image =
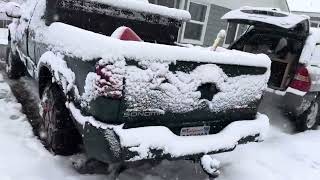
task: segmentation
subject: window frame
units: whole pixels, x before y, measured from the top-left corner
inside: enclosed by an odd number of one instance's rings
[[[177,0],[173,0],[174,2],[174,7],[172,8],[176,8],[179,7],[179,2],[178,4]],[[154,0],[154,4],[159,5],[159,1],[158,3],[159,0]]]
[[[310,25],[311,28],[312,26],[311,25],[313,24],[317,24],[317,27],[313,27],[314,28],[320,28],[320,22],[318,21],[310,21]]]
[[[241,24],[237,23],[237,27],[236,29],[234,38],[232,42],[234,42],[239,38],[241,37],[237,35],[239,35],[240,25],[244,25],[245,24]],[[232,44],[227,44],[226,42],[228,34],[230,22],[228,22],[227,25],[226,34],[227,32],[225,39],[224,37],[223,47],[227,47],[231,45]],[[250,26],[248,25],[247,25],[246,29]]]
[[[188,43],[192,44],[203,45],[206,32],[209,16],[210,12],[211,4],[202,2],[198,0],[188,0],[187,5],[187,11],[189,11],[190,6],[191,2],[197,4],[202,5],[207,7],[206,10],[206,12],[204,22],[197,21],[195,20],[191,20],[187,22],[191,23],[201,25],[202,25],[202,30],[200,40],[190,39],[183,37],[185,36],[186,22],[184,23],[183,23],[181,35],[181,42],[184,43]]]

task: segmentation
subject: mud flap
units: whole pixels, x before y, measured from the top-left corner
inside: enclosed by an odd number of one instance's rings
[[[84,147],[89,158],[96,159],[101,161],[105,163],[118,163],[122,161],[121,154],[121,149],[120,144],[118,138],[113,130],[109,129],[106,130],[101,128],[96,127],[91,124],[87,122],[84,129],[83,138]]]

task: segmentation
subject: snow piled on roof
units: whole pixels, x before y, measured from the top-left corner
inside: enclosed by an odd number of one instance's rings
[[[191,19],[191,16],[189,12],[184,10],[174,9],[176,8],[170,8],[149,3],[148,2],[147,0],[86,0],[89,1],[103,3],[109,5],[120,8],[129,9],[141,12],[145,12],[149,13],[156,14],[172,18],[180,20],[187,21]]]
[[[307,16],[292,14],[280,11],[274,10],[268,8],[264,8],[254,7],[245,6],[245,7],[240,8],[229,12],[222,17],[222,19],[231,20],[244,20],[246,24],[247,23],[259,22],[274,25],[280,27],[289,29],[294,27],[299,23],[309,18]],[[247,11],[252,11],[250,10],[266,11],[274,13],[277,13],[282,15],[282,17],[268,15],[262,14],[255,14],[244,12]]]
[[[290,10],[293,11],[310,12],[315,12],[320,13],[320,1],[318,0],[287,0]]]

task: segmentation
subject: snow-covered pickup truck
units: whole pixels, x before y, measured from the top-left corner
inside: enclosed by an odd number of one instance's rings
[[[283,109],[285,113],[289,113],[296,124],[297,130],[302,131],[317,128],[319,121],[319,112],[320,72],[320,29],[310,28],[310,24],[309,17],[302,15],[289,14],[280,10],[263,8],[243,7],[243,8],[232,11],[223,16],[223,19],[227,19],[230,23],[241,24],[242,27],[247,26],[247,29],[240,38],[230,45],[229,49],[234,49],[252,53],[263,53],[268,55],[272,61],[271,70],[271,75],[269,83],[269,93],[264,98],[280,99],[277,96],[281,95],[280,102],[277,101]]]
[[[39,95],[41,99],[43,121],[40,126],[40,136],[47,148],[57,154],[73,154],[81,142],[88,157],[107,163],[121,163],[155,159],[196,159],[204,155],[224,152],[233,150],[237,144],[260,140],[269,124],[267,117],[256,112],[269,78],[271,60],[265,55],[258,55],[237,51],[220,49],[213,51],[175,46],[179,29],[182,23],[190,19],[188,12],[150,4],[141,1],[91,0],[27,0],[20,8],[16,6],[7,9],[7,15],[17,19],[9,26],[10,33],[9,37],[10,47],[7,62],[7,70],[10,77],[17,78],[27,73],[36,79],[39,85]]]

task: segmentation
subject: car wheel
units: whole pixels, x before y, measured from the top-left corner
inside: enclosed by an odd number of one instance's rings
[[[81,143],[81,137],[73,122],[72,121],[69,110],[65,107],[66,100],[65,96],[58,85],[54,83],[46,86],[41,98],[41,107],[42,121],[39,128],[40,128],[39,132],[40,138],[44,144],[47,149],[55,154],[62,155],[71,155],[76,153],[80,150],[79,146]]]
[[[297,130],[302,132],[303,131],[316,129],[318,125],[319,119],[319,103],[317,102],[315,102],[311,104],[311,105],[301,116],[297,118]]]
[[[14,54],[10,48],[9,48],[7,53],[6,66],[6,70],[7,74],[10,79],[18,79],[23,76],[25,75],[26,69],[25,67],[17,55]]]

